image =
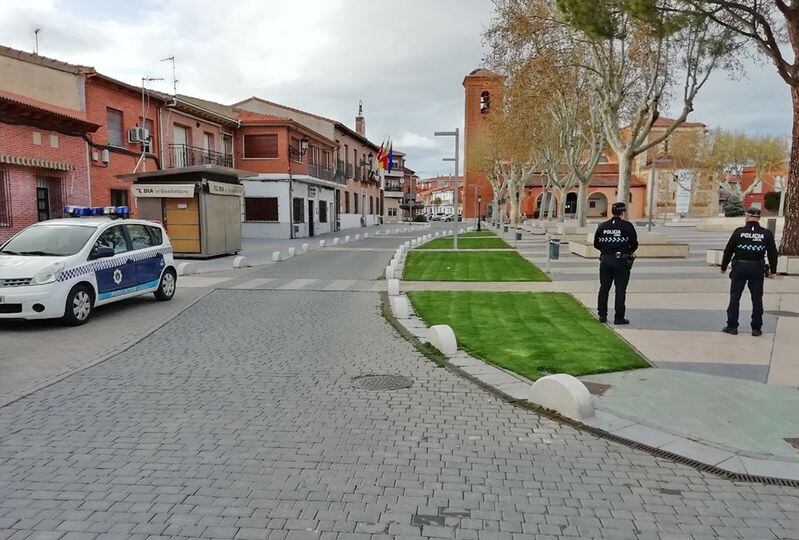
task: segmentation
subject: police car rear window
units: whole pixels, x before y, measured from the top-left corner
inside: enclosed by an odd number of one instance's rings
[[[152,240],[152,245],[156,246],[163,244],[163,237],[161,229],[157,227],[151,226],[145,226],[145,228],[151,236]]]

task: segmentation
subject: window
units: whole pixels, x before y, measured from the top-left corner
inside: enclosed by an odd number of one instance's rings
[[[274,159],[278,157],[278,138],[277,134],[267,134],[263,135],[245,135],[243,138],[244,154],[244,158],[255,159]]]
[[[228,135],[223,135],[222,142],[223,140],[223,146],[222,150],[225,155],[231,155],[232,153],[232,143],[233,145],[232,137]]]
[[[49,136],[49,140],[51,148],[59,148],[59,140],[57,135],[52,135],[52,134]]]
[[[350,193],[348,192],[344,192],[344,196],[345,208],[344,213],[350,213]]]
[[[11,211],[10,188],[10,177],[9,172],[5,169],[0,169],[0,226],[5,227],[11,226]]]
[[[109,247],[113,249],[115,254],[123,253],[128,251],[127,241],[124,234],[122,225],[116,225],[104,231],[99,237],[95,244],[95,248],[100,247]]]
[[[124,148],[125,147],[124,134],[123,115],[122,111],[110,108],[107,108],[106,113],[106,121],[107,145]]]
[[[487,113],[490,108],[490,93],[487,91],[483,91],[480,96],[479,108],[481,113]]]
[[[327,220],[328,206],[326,201],[319,201],[319,222],[322,223],[327,223]]]
[[[143,150],[147,153],[152,154],[154,146],[154,125],[152,120],[139,117],[139,125],[144,127],[148,132],[149,136],[147,141],[143,145]]]
[[[245,221],[250,222],[279,222],[278,205],[278,197],[245,197]]]
[[[302,163],[302,157],[300,153],[300,140],[292,137],[290,146],[295,150],[290,153],[290,159],[298,163]]]
[[[154,244],[153,239],[147,229],[144,225],[137,225],[126,225],[127,230],[132,246],[132,250],[138,250],[153,247]]]
[[[354,209],[354,213],[357,214],[359,213],[359,197],[357,193],[354,193],[353,196]]]
[[[595,200],[589,200],[589,208],[596,208],[597,205]]]
[[[163,242],[163,235],[162,231],[159,227],[151,226],[145,226],[145,228],[151,236],[152,240],[152,244],[155,246],[161,245]]]
[[[374,214],[374,200],[372,196],[370,196],[369,199],[369,214]]]
[[[391,217],[396,217],[397,215],[397,209],[395,208],[389,208],[388,211],[388,215]]]
[[[113,206],[128,206],[128,190],[112,189],[110,191],[110,204]]]
[[[206,151],[215,151],[214,140],[214,134],[207,132],[203,132],[203,149]]]
[[[293,219],[294,223],[305,223],[304,210],[305,208],[304,203],[304,199],[300,198],[293,198]]]

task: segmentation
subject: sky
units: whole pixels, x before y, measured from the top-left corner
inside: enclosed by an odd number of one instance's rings
[[[148,83],[152,89],[172,93],[172,64],[160,60],[175,56],[178,92],[230,104],[254,95],[335,119],[353,127],[359,100],[363,102],[368,137],[377,143],[391,135],[395,148],[407,153],[407,165],[423,177],[453,173],[452,165],[441,160],[453,155],[453,141],[433,137],[433,131],[463,128],[463,77],[481,64],[485,54],[482,37],[492,18],[492,0],[146,0],[115,2],[92,0],[0,0],[0,44],[32,51],[34,29],[39,28],[39,54],[96,68],[100,72],[139,86],[143,77],[161,77],[166,80]],[[790,129],[791,109],[787,86],[778,78],[772,64],[750,60],[743,75],[732,79],[722,71],[714,75],[699,95],[690,119],[715,126],[766,134],[788,134]]]

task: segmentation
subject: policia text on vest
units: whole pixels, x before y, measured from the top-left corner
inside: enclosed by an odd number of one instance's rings
[[[745,287],[749,287],[752,303],[751,327],[753,336],[760,336],[762,331],[764,277],[774,278],[778,255],[774,237],[771,231],[760,226],[759,221],[762,212],[756,208],[751,208],[746,211],[746,224],[733,232],[724,251],[720,272],[724,273],[732,262],[730,297],[727,313],[727,324],[723,331],[735,336],[738,332],[740,299]],[[767,256],[768,264],[764,261]]]
[[[600,286],[597,305],[597,311],[601,322],[607,322],[608,306],[608,298],[611,285],[615,285],[615,301],[614,324],[630,324],[625,317],[626,308],[625,304],[627,287],[634,258],[634,253],[638,247],[637,233],[633,225],[622,218],[626,208],[625,203],[614,203],[612,207],[613,218],[599,225],[594,238],[594,246],[600,253]]]

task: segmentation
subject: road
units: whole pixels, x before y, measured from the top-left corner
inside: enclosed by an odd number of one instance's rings
[[[168,537],[306,539],[429,538],[502,539],[574,537],[590,538],[799,538],[799,489],[732,482],[585,434],[504,402],[424,358],[380,316],[380,297],[376,292],[219,289],[200,299],[141,341],[114,356],[0,408],[0,538],[155,538]],[[247,278],[372,280],[378,278],[399,239],[389,237],[362,241],[354,250],[323,250],[248,273]],[[401,374],[413,379],[411,388],[393,391],[369,391],[354,387],[352,378],[365,374]]]

